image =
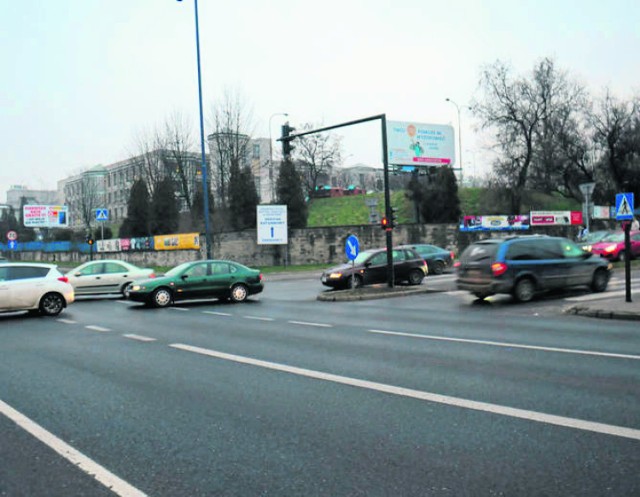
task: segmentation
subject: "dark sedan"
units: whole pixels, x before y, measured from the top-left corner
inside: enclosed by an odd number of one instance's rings
[[[336,289],[358,288],[367,285],[387,282],[387,249],[373,249],[360,252],[354,261],[337,266],[324,271],[321,278],[322,284]],[[412,285],[419,285],[427,274],[427,265],[420,255],[411,248],[398,248],[392,250],[395,283],[406,282]]]
[[[454,262],[455,256],[453,252],[437,246],[429,244],[412,244],[400,246],[403,248],[410,248],[414,250],[426,261],[430,275],[440,275],[447,269],[452,267]]]
[[[158,307],[166,307],[179,300],[186,300],[212,298],[229,299],[234,302],[244,302],[248,296],[262,292],[264,287],[263,277],[259,270],[249,268],[236,262],[223,260],[206,260],[184,263],[168,271],[164,276],[151,279],[136,280],[129,291],[129,298],[134,301],[141,302]]]

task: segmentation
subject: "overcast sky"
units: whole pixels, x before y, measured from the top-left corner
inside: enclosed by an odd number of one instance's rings
[[[318,3],[301,0],[255,0],[227,1],[199,0],[199,18],[205,108],[207,116],[212,103],[227,89],[240,92],[253,109],[255,137],[269,137],[268,120],[273,113],[287,112],[293,127],[305,122],[331,124],[386,113],[388,119],[452,125],[458,130],[457,110],[444,99],[449,97],[461,106],[463,162],[466,170],[481,169],[485,139],[476,134],[472,117],[464,108],[476,94],[481,67],[498,59],[510,62],[518,73],[529,72],[541,57],[553,57],[558,67],[569,72],[597,95],[607,86],[620,98],[629,98],[640,91],[640,2],[636,0],[521,0],[450,0],[435,2],[420,0],[324,0]],[[109,164],[129,157],[136,133],[161,123],[173,111],[189,115],[198,134],[197,70],[195,44],[194,0],[0,0],[2,90],[0,94],[0,202],[11,185],[22,184],[34,189],[55,189],[57,180],[97,164]],[[342,131],[346,166],[361,162],[373,165],[381,164],[379,125],[373,123]],[[272,135],[277,137],[282,116],[272,118]]]

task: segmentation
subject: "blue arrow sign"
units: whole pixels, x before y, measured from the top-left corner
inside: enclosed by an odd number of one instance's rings
[[[354,235],[349,235],[346,241],[345,247],[345,251],[346,255],[349,260],[354,260],[359,253],[359,243],[358,238]]]
[[[634,202],[634,193],[620,193],[616,195],[616,205],[615,209],[616,215],[616,220],[620,221],[629,220],[633,220]]]
[[[104,208],[99,208],[97,209],[96,210],[96,220],[99,221],[108,221],[108,209]]]
[[[17,247],[17,241],[15,240],[9,240],[8,243],[8,248],[12,250],[15,250]]]

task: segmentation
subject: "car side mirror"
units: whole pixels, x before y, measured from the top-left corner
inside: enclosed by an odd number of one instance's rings
[[[78,272],[74,274],[74,276],[79,277],[83,275],[79,272]]]
[[[182,280],[185,280],[189,278],[189,275],[183,274],[181,277]]]
[[[368,268],[369,267],[371,266],[371,262],[369,261],[368,261],[364,263],[364,266]]]

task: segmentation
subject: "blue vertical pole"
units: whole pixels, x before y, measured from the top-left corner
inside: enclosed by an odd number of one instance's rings
[[[203,186],[203,197],[204,211],[205,231],[206,253],[207,260],[212,258],[212,238],[210,229],[209,214],[209,198],[208,179],[205,152],[204,122],[203,113],[203,108],[200,53],[199,32],[198,9],[198,1],[194,0],[195,8],[195,20],[196,36],[197,58],[198,86],[199,102],[199,115],[200,127],[201,149],[201,171]]]

